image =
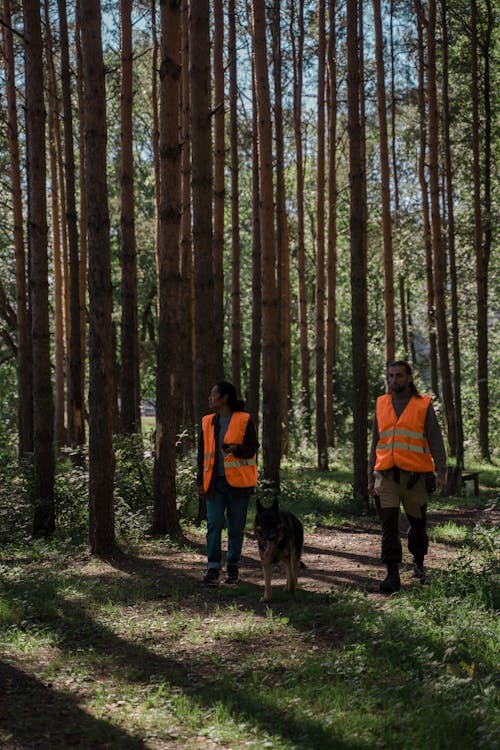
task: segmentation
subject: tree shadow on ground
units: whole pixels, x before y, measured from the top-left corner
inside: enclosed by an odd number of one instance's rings
[[[121,750],[141,750],[147,748],[142,740],[129,734],[105,720],[92,717],[89,713],[78,706],[78,697],[70,692],[54,690],[50,684],[45,684],[25,671],[0,661],[0,683],[1,687],[0,710],[0,746],[6,749],[10,747],[29,750],[68,750],[68,748],[92,748],[96,750],[107,750],[111,747]]]
[[[89,615],[89,603],[69,601],[59,595],[54,578],[53,593],[53,611],[58,613],[57,619],[44,622],[44,628],[51,630],[56,639],[57,647],[69,656],[76,655],[81,661],[87,653],[90,665],[95,665],[97,659],[101,660],[100,667],[113,674],[113,679],[148,686],[163,682],[175,688],[181,688],[190,698],[203,707],[213,707],[220,702],[240,721],[250,721],[268,733],[280,735],[299,750],[318,748],[341,750],[366,750],[366,743],[344,741],[313,717],[303,715],[292,706],[276,714],[272,701],[268,701],[266,694],[250,691],[248,685],[243,684],[240,677],[227,672],[222,680],[205,680],[203,675],[225,672],[219,663],[216,670],[209,650],[194,654],[180,655],[170,658],[155,652],[143,645],[120,637],[107,626],[97,622]],[[40,704],[37,695],[33,701],[29,693],[15,691],[11,701],[11,711],[14,716],[18,708],[35,710]],[[32,746],[28,743],[37,736],[39,726],[19,728],[15,722],[11,722],[11,730],[27,749]],[[63,721],[67,705],[64,701],[55,703],[53,721],[57,726]],[[26,596],[25,585],[8,584],[8,594],[14,598]],[[121,739],[120,729],[116,729],[117,743],[110,746],[118,748],[144,747],[140,744],[117,744],[128,739],[125,734]],[[206,592],[212,600],[213,610],[218,606],[214,592]],[[99,748],[98,744],[81,744],[74,747]],[[46,576],[44,590],[47,594],[50,576]],[[134,581],[132,594],[137,595],[137,586]],[[291,667],[291,679],[294,679],[295,668]],[[92,731],[92,719],[89,726],[82,729]],[[151,572],[155,568],[149,564],[146,568]],[[62,749],[63,744],[50,746]],[[242,644],[237,644],[239,653]]]

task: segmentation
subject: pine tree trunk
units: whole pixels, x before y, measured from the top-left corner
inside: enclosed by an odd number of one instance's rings
[[[33,395],[31,343],[31,333],[28,314],[28,308],[26,274],[26,259],[24,243],[23,214],[17,109],[15,78],[15,67],[13,37],[11,27],[11,0],[4,0],[4,19],[5,23],[2,27],[5,64],[7,111],[7,133],[9,148],[13,214],[13,236],[15,251],[16,291],[17,353],[18,403],[18,425],[19,457],[33,451]]]
[[[315,354],[316,389],[316,435],[318,466],[320,470],[328,470],[328,458],[325,413],[325,254],[325,205],[324,201],[325,189],[325,56],[326,48],[325,25],[325,0],[318,0],[318,21],[319,27],[318,58],[318,87],[317,91],[318,111],[318,118],[317,179],[316,209],[317,217],[316,281],[316,331]]]
[[[477,303],[477,359],[479,414],[479,445],[482,457],[490,462],[489,435],[488,351],[488,323],[487,319],[488,305],[488,272],[490,240],[483,228],[483,219],[481,203],[481,165],[480,150],[481,146],[479,94],[480,90],[478,48],[478,10],[476,0],[472,0],[471,7],[471,79],[472,125],[473,172],[474,194],[474,245],[476,261]],[[486,109],[484,122],[485,162],[485,180],[484,203],[486,223],[490,228],[489,204],[491,200],[487,198],[488,175],[490,168],[490,151],[488,131],[491,127],[489,115],[489,66],[485,65],[485,101]],[[491,228],[487,232],[491,236]]]
[[[338,105],[337,95],[336,30],[336,0],[329,0],[329,24],[330,28],[327,57],[328,71],[328,111],[329,115],[328,124],[329,139],[328,148],[328,194],[329,198],[328,213],[328,239],[327,284],[328,291],[327,304],[326,363],[326,429],[328,446],[333,447],[335,442],[335,417],[334,413],[335,395],[336,349],[336,340],[337,336],[336,325],[337,261],[337,202],[338,198],[337,183],[337,127]]]
[[[449,77],[447,1],[441,1],[442,55],[442,83],[443,133],[446,191],[447,226],[448,251],[450,271],[451,295],[452,341],[453,352],[456,440],[456,463],[458,468],[464,469],[464,442],[461,389],[461,366],[459,320],[458,284],[456,262],[455,228],[453,190],[453,172],[450,136]]]
[[[279,491],[281,446],[281,431],[280,410],[276,407],[280,402],[280,383],[279,310],[276,277],[276,254],[274,216],[273,179],[272,128],[267,56],[265,0],[254,0],[252,7],[252,31],[253,35],[258,126],[261,257],[262,307],[262,369],[263,415],[262,441],[263,449],[263,477],[273,491]]]
[[[62,281],[61,252],[61,230],[59,196],[59,180],[58,176],[59,162],[56,121],[59,116],[57,109],[58,101],[50,17],[48,3],[44,2],[44,10],[46,45],[46,55],[48,75],[48,115],[50,179],[52,252],[54,283],[54,312],[55,316],[54,357],[55,388],[54,421],[54,438],[56,447],[61,447],[66,444],[65,421],[65,379],[64,366],[65,350],[63,308],[64,291]]]
[[[223,53],[224,31],[223,5],[221,0],[214,0],[214,59],[213,64],[214,86],[214,167],[213,254],[214,301],[215,347],[216,370],[222,374],[224,370],[223,352],[224,348],[224,217],[225,191],[225,108],[224,73],[224,57]]]
[[[208,412],[207,397],[213,385],[224,376],[216,356],[216,337],[220,334],[216,331],[214,313],[213,240],[212,225],[212,159],[210,93],[210,43],[209,0],[192,0],[190,7],[190,58],[191,86],[190,90],[192,167],[192,228],[194,259],[194,290],[195,360],[194,373],[195,407],[196,423],[200,423],[202,415]]]
[[[154,483],[154,507],[153,530],[156,534],[170,534],[178,537],[181,533],[177,514],[175,474],[176,460],[176,441],[178,421],[178,335],[180,296],[179,248],[180,226],[180,148],[179,113],[181,62],[180,57],[181,25],[180,0],[160,5],[161,44],[160,87],[160,235],[159,258],[159,311],[156,410],[156,441]]]
[[[420,124],[419,129],[419,163],[418,170],[422,201],[423,231],[424,236],[427,300],[427,311],[429,338],[429,358],[431,390],[437,397],[439,393],[438,378],[437,345],[435,323],[435,300],[432,261],[432,252],[431,229],[429,215],[429,205],[428,188],[426,176],[426,166],[427,116],[425,102],[425,76],[426,64],[423,32],[425,25],[425,19],[419,0],[415,0],[415,7],[417,18],[418,44],[418,99]]]
[[[121,428],[124,433],[140,432],[140,422],[136,421],[139,410],[138,396],[140,389],[137,379],[139,350],[138,341],[137,262],[135,228],[135,206],[133,150],[133,58],[132,35],[132,0],[120,0],[121,70],[121,159],[120,172],[121,194],[121,362],[120,370]]]
[[[75,1],[75,37],[77,72],[76,80],[77,84],[79,133],[79,163],[80,195],[79,206],[80,210],[79,223],[79,291],[80,317],[80,379],[82,399],[82,426],[83,442],[85,438],[85,390],[87,346],[87,268],[88,260],[87,231],[86,181],[85,166],[84,110],[83,79],[83,63],[82,59],[79,0]]]
[[[32,314],[34,431],[33,536],[48,536],[55,530],[53,423],[54,411],[52,393],[50,353],[46,201],[45,109],[43,96],[44,88],[40,5],[38,0],[24,0],[24,16],[26,83],[27,158],[29,174],[30,235],[30,253],[31,257],[30,280]]]
[[[64,140],[65,191],[66,197],[66,217],[69,257],[70,279],[70,319],[71,323],[70,340],[68,386],[67,392],[69,421],[68,428],[69,444],[74,447],[83,445],[85,438],[83,415],[83,405],[81,319],[80,268],[78,226],[78,219],[76,209],[73,123],[71,93],[71,70],[70,66],[66,0],[58,0],[59,18],[59,30],[61,50],[61,83],[63,110]]]
[[[89,536],[91,553],[99,555],[111,552],[115,546],[113,489],[114,473],[114,458],[112,441],[113,423],[114,380],[112,330],[112,292],[111,281],[108,195],[106,165],[106,95],[101,33],[101,13],[99,0],[80,0],[80,24],[82,36],[82,55],[84,79],[85,163],[87,194],[89,281]]]
[[[252,324],[247,409],[252,416],[257,432],[259,428],[261,381],[261,366],[262,304],[261,271],[261,246],[259,200],[259,171],[257,109],[254,69],[252,64],[252,180],[252,217],[253,221],[252,230]]]
[[[456,455],[456,429],[450,366],[448,348],[448,338],[445,293],[446,273],[446,264],[442,238],[441,215],[439,200],[439,133],[436,76],[436,42],[435,38],[436,20],[436,0],[429,0],[429,17],[427,27],[428,59],[428,71],[427,84],[429,113],[429,181],[431,204],[431,217],[433,261],[438,349],[443,403],[449,449],[451,456]]]
[[[292,44],[294,85],[293,92],[294,131],[296,155],[296,189],[297,211],[297,258],[299,323],[301,374],[301,401],[306,435],[310,436],[311,432],[310,357],[308,339],[308,318],[306,284],[305,241],[304,218],[304,174],[302,124],[303,61],[304,35],[304,0],[299,0],[298,23],[298,32],[294,31],[294,11],[295,5],[292,1],[291,8],[292,14],[290,35]]]
[[[383,255],[384,273],[385,332],[385,345],[386,365],[395,360],[394,288],[391,208],[388,137],[387,124],[384,54],[380,0],[373,0],[376,49],[378,114],[382,204]]]
[[[358,34],[358,0],[347,0],[347,62],[349,161],[350,206],[351,300],[353,403],[353,444],[354,498],[367,501],[367,449],[368,391],[367,374],[368,368],[367,345],[367,263],[365,239],[366,227],[366,215],[363,203],[363,158],[362,129],[360,108],[360,71],[361,65]]]
[[[230,112],[230,160],[231,182],[231,229],[232,263],[231,306],[231,343],[232,381],[238,393],[241,393],[241,303],[240,280],[240,250],[239,181],[238,146],[238,124],[237,101],[238,92],[237,71],[236,9],[234,0],[229,0],[229,38]]]
[[[271,29],[274,88],[274,108],[276,159],[276,211],[278,287],[278,297],[280,301],[280,343],[281,393],[280,405],[282,432],[282,450],[286,455],[288,448],[288,431],[289,415],[292,403],[291,393],[290,298],[290,261],[288,224],[286,210],[286,194],[285,181],[282,76],[281,26],[281,0],[274,0],[273,4]]]
[[[181,139],[182,143],[181,160],[181,235],[180,239],[183,312],[180,322],[181,338],[181,366],[180,371],[184,374],[183,397],[183,424],[190,428],[190,435],[192,444],[194,439],[193,427],[195,423],[193,379],[193,342],[194,338],[193,321],[194,292],[193,277],[193,254],[191,230],[191,191],[190,182],[191,178],[190,157],[190,106],[189,83],[189,5],[188,0],[182,0],[181,6],[182,22],[182,43],[181,98],[182,105],[181,122]]]

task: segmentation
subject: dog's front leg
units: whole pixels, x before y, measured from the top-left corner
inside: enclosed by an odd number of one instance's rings
[[[267,602],[271,600],[271,576],[272,568],[271,563],[267,562],[263,562],[262,564],[264,579],[264,592],[261,602]]]
[[[296,588],[297,584],[298,570],[299,564],[294,555],[291,558],[286,561],[286,573],[287,579],[286,590],[293,596],[295,596]]]

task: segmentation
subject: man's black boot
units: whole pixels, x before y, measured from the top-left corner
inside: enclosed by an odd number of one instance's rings
[[[399,591],[400,587],[400,580],[398,564],[396,563],[387,563],[387,575],[385,579],[381,582],[379,587],[381,592],[391,594]]]

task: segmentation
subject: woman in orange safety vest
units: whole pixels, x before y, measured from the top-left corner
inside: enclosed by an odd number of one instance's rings
[[[202,582],[206,584],[214,584],[218,581],[222,564],[221,534],[227,523],[228,534],[227,569],[226,583],[237,583],[239,579],[239,569],[249,498],[257,482],[257,452],[259,445],[255,428],[249,414],[244,411],[244,402],[238,399],[234,386],[225,380],[213,386],[209,398],[209,407],[214,412],[203,417],[198,444],[198,470],[197,475],[198,495],[206,497],[207,519],[207,548],[208,568]]]

